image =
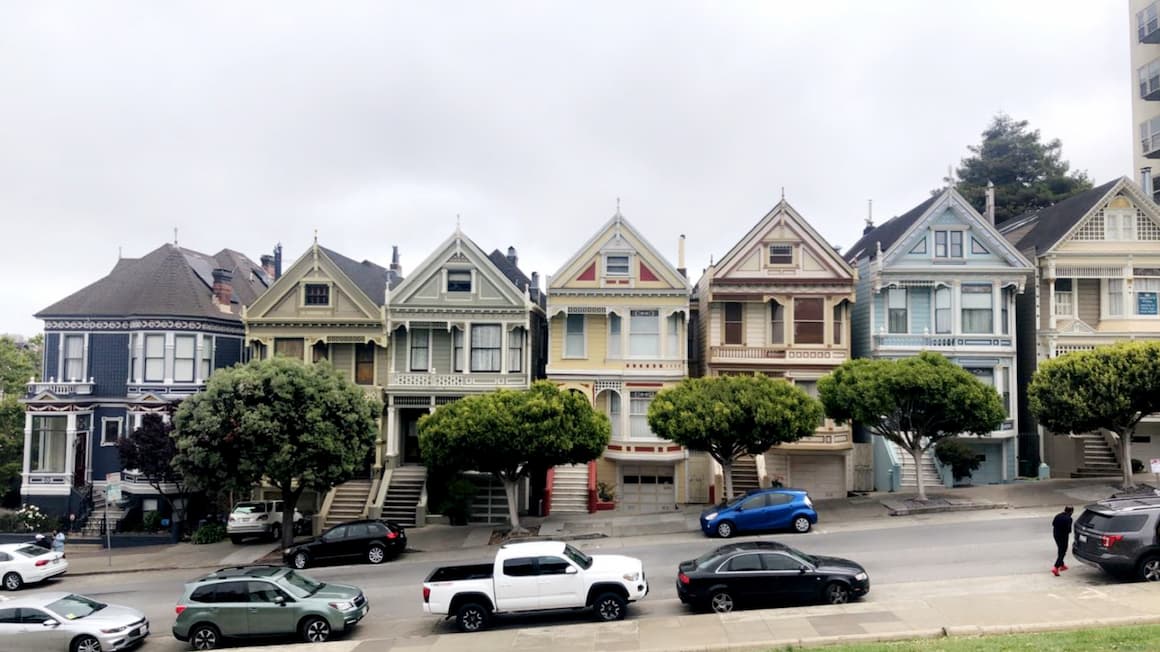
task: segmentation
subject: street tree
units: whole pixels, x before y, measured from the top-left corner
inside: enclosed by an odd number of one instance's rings
[[[1062,143],[1057,138],[1044,143],[1038,130],[1030,130],[1028,121],[1014,119],[1000,112],[982,133],[981,144],[968,146],[972,156],[962,159],[957,171],[956,189],[981,213],[985,208],[985,192],[989,181],[995,185],[995,223],[1001,223],[1035,209],[1046,207],[1091,188],[1091,181],[1085,172],[1071,171],[1069,162],[1062,160]]]
[[[981,382],[968,372],[937,353],[923,352],[916,357],[897,360],[859,359],[848,361],[818,382],[819,394],[828,416],[839,423],[858,422],[872,434],[886,439],[910,453],[918,470],[924,452],[944,439],[966,435],[985,435],[999,427],[1005,417],[1001,399],[995,389]],[[918,500],[927,500],[921,473],[916,473]]]
[[[792,442],[814,433],[824,420],[822,406],[804,391],[783,380],[756,375],[752,376],[723,376],[685,379],[675,386],[660,391],[649,406],[648,422],[653,432],[690,450],[706,452],[723,467],[726,499],[733,499],[732,466],[742,455],[758,455],[779,444]]]
[[[419,421],[420,448],[429,467],[491,473],[504,487],[513,532],[521,532],[516,495],[518,483],[533,471],[558,465],[586,463],[600,456],[610,440],[610,422],[606,416],[594,410],[586,397],[576,392],[562,390],[548,381],[537,381],[526,391],[503,390],[465,397],[437,408]]]
[[[172,463],[190,486],[205,490],[250,490],[255,484],[265,481],[279,490],[283,504],[282,524],[291,524],[301,494],[308,490],[322,493],[349,479],[363,467],[376,436],[381,404],[325,363],[306,365],[298,361],[276,357],[216,371],[203,391],[182,401],[174,417],[176,452]],[[293,540],[292,527],[284,527],[281,534],[284,546]]]
[[[39,375],[39,354],[34,342],[17,342],[14,338],[7,336],[0,336],[0,394],[7,396],[18,396],[23,395],[27,384],[32,378]]]
[[[18,477],[22,469],[25,416],[24,406],[18,400],[24,394],[27,383],[33,378],[39,376],[39,343],[44,338],[41,334],[26,342],[18,342],[13,338],[5,336],[0,337],[0,499],[6,495],[14,479]]]
[[[185,476],[172,465],[177,452],[176,442],[173,436],[174,427],[171,422],[167,422],[158,414],[145,414],[140,426],[127,436],[120,438],[117,444],[122,468],[135,470],[143,474],[147,482],[169,506],[175,522],[184,523],[186,519],[189,490],[185,482]],[[167,485],[171,486],[173,491],[165,491]]]
[[[1131,463],[1131,439],[1140,421],[1149,415],[1160,412],[1160,341],[1128,342],[1063,355],[1040,364],[1027,388],[1030,412],[1046,429],[1058,434],[1083,433],[1107,429],[1118,439],[1124,487],[1130,487],[1134,484]]]

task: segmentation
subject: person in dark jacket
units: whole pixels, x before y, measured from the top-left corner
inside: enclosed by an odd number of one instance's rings
[[[1072,506],[1066,506],[1063,511],[1055,516],[1052,522],[1053,533],[1053,537],[1057,547],[1057,558],[1052,569],[1052,574],[1058,577],[1061,571],[1067,571],[1068,567],[1064,562],[1064,557],[1068,547],[1068,542],[1073,526],[1072,514],[1074,510]]]
[[[42,534],[36,534],[34,539],[31,543],[38,546],[42,547],[47,550],[51,550],[51,542]]]

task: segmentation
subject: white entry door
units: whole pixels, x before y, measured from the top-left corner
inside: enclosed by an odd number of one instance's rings
[[[673,465],[665,464],[649,464],[635,465],[627,464],[621,466],[620,495],[617,499],[617,510],[638,513],[651,513],[676,510],[675,474]]]

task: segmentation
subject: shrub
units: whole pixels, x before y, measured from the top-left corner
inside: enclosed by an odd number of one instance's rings
[[[24,529],[28,531],[38,531],[43,530],[48,524],[50,518],[35,505],[27,504],[20,508],[16,513],[16,518],[19,525]]]
[[[211,523],[200,526],[193,534],[190,541],[194,544],[209,544],[221,541],[226,538],[226,530],[223,525],[215,523]]]
[[[466,525],[469,518],[472,504],[478,489],[475,483],[463,477],[459,477],[453,480],[447,485],[445,498],[440,507],[443,514],[448,517],[452,525]]]
[[[951,467],[953,477],[957,481],[970,477],[973,471],[979,468],[981,462],[973,449],[958,439],[946,439],[939,442],[936,446],[936,456],[942,464]]]
[[[142,526],[144,531],[149,532],[155,532],[159,530],[161,526],[162,517],[160,513],[156,511],[149,511],[144,514],[142,518]]]
[[[1140,473],[1144,472],[1145,467],[1143,462],[1139,459],[1133,458],[1131,460],[1131,468],[1133,473]]]
[[[23,530],[23,524],[19,522],[15,512],[0,512],[0,532],[18,532]]]

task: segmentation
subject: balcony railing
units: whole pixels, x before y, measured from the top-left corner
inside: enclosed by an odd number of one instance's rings
[[[46,391],[59,397],[86,396],[93,394],[95,384],[93,378],[87,381],[57,381],[51,379],[47,382],[40,382],[34,381],[27,383],[27,391],[30,398]]]
[[[841,362],[847,359],[848,355],[844,349],[817,349],[795,348],[791,346],[756,346],[722,345],[710,347],[710,356],[711,362],[734,362],[759,363],[764,361],[777,362],[788,360],[811,362]]]
[[[29,485],[48,485],[63,486],[71,484],[73,475],[71,472],[46,472],[32,471],[25,474],[25,482]]]
[[[522,374],[476,373],[442,373],[409,372],[389,374],[389,385],[396,387],[435,388],[474,388],[483,389],[495,387],[517,388],[526,386],[528,382],[526,377]]]
[[[792,449],[795,448],[852,448],[852,441],[849,432],[843,432],[839,433],[818,433],[814,435],[807,436],[788,444],[783,444],[779,447]]]
[[[930,348],[989,347],[1010,347],[1013,339],[1009,336],[975,335],[965,335],[893,334],[878,334],[874,336],[877,346],[881,348]]]

